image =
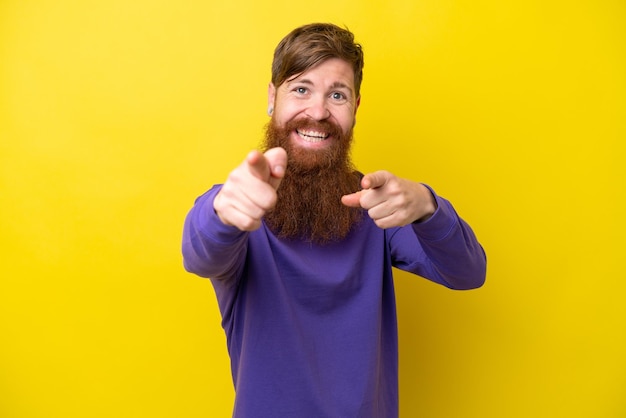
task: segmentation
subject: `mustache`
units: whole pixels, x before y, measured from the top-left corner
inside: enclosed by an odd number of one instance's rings
[[[339,125],[329,120],[318,121],[310,119],[296,119],[288,122],[285,126],[287,131],[300,130],[308,130],[315,131],[324,132],[336,138],[342,136],[342,131]]]

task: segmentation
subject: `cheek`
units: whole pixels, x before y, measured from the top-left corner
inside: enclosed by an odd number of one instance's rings
[[[346,131],[347,132],[353,128],[355,123],[355,117],[353,113],[342,114],[339,119],[338,117],[338,122],[345,134]]]
[[[283,125],[291,120],[300,113],[299,109],[295,106],[288,104],[283,104],[276,107],[274,113],[274,117],[275,121],[281,125]]]

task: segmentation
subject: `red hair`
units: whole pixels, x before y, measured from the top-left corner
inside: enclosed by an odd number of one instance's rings
[[[333,24],[321,23],[317,23],[298,27],[291,32],[276,46],[272,67],[272,76],[271,80],[275,87],[279,87],[284,82],[291,77],[304,72],[330,58],[340,58],[351,64],[354,70],[354,80],[356,97],[360,96],[360,86],[362,81],[364,61],[362,47],[354,41],[354,36],[349,30],[341,28]]]

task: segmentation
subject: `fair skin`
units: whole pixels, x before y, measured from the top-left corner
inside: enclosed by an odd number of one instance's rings
[[[354,86],[354,73],[350,64],[344,60],[333,58],[287,80],[277,87],[270,83],[268,94],[269,112],[280,126],[294,119],[309,118],[317,121],[331,120],[345,132],[354,126],[356,113],[361,99],[356,96]],[[232,171],[214,201],[214,209],[223,223],[234,226],[243,231],[253,231],[260,227],[263,216],[276,205],[277,196],[276,192],[284,175],[287,162],[286,150],[279,148],[274,148],[262,153],[253,150],[239,166]],[[435,212],[436,204],[431,192],[422,184],[398,177],[387,171],[377,171],[365,175],[361,182],[362,190],[342,197],[342,204],[352,207],[363,207],[379,228],[403,226],[413,222],[426,220]],[[313,131],[299,132],[295,130],[291,134],[291,140],[298,146],[310,149],[317,149],[331,145],[335,138],[325,132]]]
[[[360,97],[356,97],[354,86],[354,73],[350,64],[343,60],[334,58],[327,60],[310,70],[298,75],[290,77],[277,88],[271,83],[268,90],[268,109],[274,109],[272,116],[279,126],[284,126],[287,122],[297,119],[309,119],[317,121],[327,120],[339,126],[344,133],[348,131],[354,126],[356,113],[360,102]],[[293,131],[290,139],[299,146],[311,149],[317,149],[330,146],[336,139],[324,132],[301,132]]]

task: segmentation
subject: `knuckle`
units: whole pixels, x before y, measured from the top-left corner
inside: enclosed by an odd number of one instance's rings
[[[249,217],[241,221],[240,227],[242,230],[247,231],[252,231],[258,229],[260,226],[260,221],[254,218]]]
[[[260,198],[259,202],[259,206],[265,211],[272,209],[276,204],[277,200],[277,196],[276,192],[272,189],[271,190],[267,190]]]
[[[376,220],[375,222],[378,227],[382,229],[386,229],[388,226],[387,222],[383,220]]]
[[[235,170],[230,173],[224,186],[225,187],[230,186],[233,184],[238,184],[242,182],[242,174],[239,170]]]

